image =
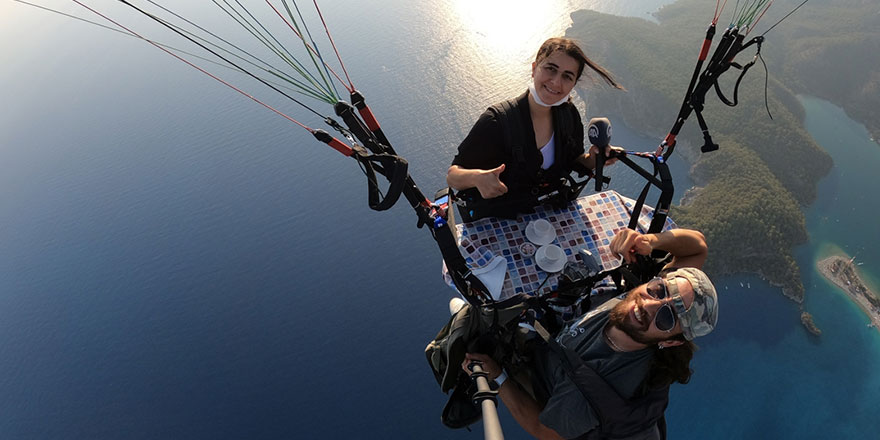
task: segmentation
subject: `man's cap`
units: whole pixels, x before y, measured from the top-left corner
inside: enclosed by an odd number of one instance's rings
[[[706,274],[699,269],[688,267],[675,270],[666,275],[667,287],[674,298],[673,303],[682,328],[684,337],[689,340],[708,334],[715,328],[718,317],[718,306],[716,289]],[[685,278],[693,288],[694,294],[694,300],[690,307],[686,308],[678,292],[677,284],[673,279],[677,277]]]

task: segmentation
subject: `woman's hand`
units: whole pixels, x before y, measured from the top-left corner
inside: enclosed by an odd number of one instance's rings
[[[589,169],[594,170],[596,167],[599,150],[599,146],[591,145],[588,151],[577,159],[583,166]],[[611,165],[617,162],[619,158],[611,156],[615,156],[622,155],[625,151],[622,147],[610,146],[605,147],[605,154],[606,160],[603,166]]]
[[[508,188],[500,179],[500,175],[505,169],[505,165],[503,164],[496,168],[488,170],[478,169],[469,169],[454,165],[451,166],[447,174],[447,182],[450,187],[458,191],[465,190],[471,188],[477,188],[480,194],[484,199],[488,199],[498,197],[508,192]]]
[[[491,170],[481,170],[475,177],[476,180],[474,185],[478,190],[484,199],[488,199],[498,197],[507,193],[509,188],[500,180],[500,174],[505,170],[505,165],[503,164],[500,166]]]
[[[605,166],[612,165],[618,161],[618,158],[613,156],[621,155],[625,151],[622,147],[614,146],[609,145],[605,147],[605,154],[606,160],[604,164]],[[589,156],[594,158],[593,163],[594,164],[593,168],[595,168],[595,164],[598,157],[599,147],[591,145],[589,149]]]

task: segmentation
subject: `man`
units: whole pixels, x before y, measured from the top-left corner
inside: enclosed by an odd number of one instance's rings
[[[653,250],[668,251],[673,257],[656,278],[629,291],[623,299],[612,299],[565,327],[555,339],[566,350],[571,350],[624,400],[634,399],[653,389],[666,387],[673,382],[686,383],[690,377],[689,363],[695,349],[692,339],[709,333],[716,325],[718,308],[715,287],[701,270],[708,253],[704,237],[699,231],[678,229],[655,234],[642,234],[625,228],[615,236],[610,245],[611,251],[622,256],[625,262],[635,261],[636,254],[650,255]],[[508,380],[505,371],[491,358],[483,354],[469,353],[462,366],[467,372],[467,364],[473,361],[482,363],[490,378],[496,381],[501,399],[521,426],[538,439],[593,438],[601,428],[599,415],[588,399],[566,370],[560,355],[551,350],[541,350],[535,354],[535,378],[531,388],[544,391],[546,398],[541,398],[541,391],[527,392],[515,380]],[[652,423],[632,438],[661,438],[665,436],[665,427]]]

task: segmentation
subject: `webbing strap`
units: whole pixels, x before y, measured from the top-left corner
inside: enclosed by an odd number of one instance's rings
[[[526,136],[523,126],[521,112],[517,105],[517,99],[513,99],[499,103],[500,109],[492,108],[504,136],[505,144],[509,148],[514,159],[520,166],[524,166],[526,163],[525,151],[523,143]]]
[[[752,60],[748,63],[742,66],[734,62],[730,62],[730,66],[742,70],[735,84],[733,92],[733,101],[729,100],[721,91],[717,78],[713,84],[717,95],[724,104],[732,107],[738,105],[738,91],[740,84],[748,70],[755,64],[756,60],[760,57],[763,39],[762,35],[754,38],[740,48],[737,52],[744,50],[748,47],[754,44],[757,45],[757,50]]]
[[[471,271],[462,255],[452,230],[454,225],[447,223],[430,228],[454,285],[467,301],[475,306],[480,306],[493,301],[486,287]]]
[[[613,411],[626,404],[623,400],[593,369],[588,366],[574,353],[564,348],[536,321],[533,325],[537,332],[548,345],[551,350],[561,360],[561,364],[568,376],[588,402],[598,417],[600,427],[606,424],[607,417],[606,412]],[[597,402],[594,396],[604,396],[603,402]]]
[[[648,181],[643,188],[633,208],[628,228],[634,230],[638,227],[638,220],[641,214],[641,211],[650,189],[652,185],[650,181]]]
[[[383,154],[370,154],[360,147],[355,150],[355,157],[361,165],[368,179],[368,202],[371,209],[381,211],[391,208],[397,201],[402,193],[407,177],[408,162],[397,155]],[[386,177],[389,182],[389,186],[384,196],[381,195],[374,168],[378,169],[380,173]]]

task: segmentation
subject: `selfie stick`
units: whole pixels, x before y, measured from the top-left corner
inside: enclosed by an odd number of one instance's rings
[[[481,406],[484,430],[484,438],[487,440],[503,440],[503,434],[501,428],[496,406],[496,399],[497,391],[492,391],[489,386],[488,379],[488,374],[484,371],[480,362],[473,361],[468,365],[468,369],[472,372],[471,376],[476,382],[478,390],[472,398],[475,403],[479,402]]]

